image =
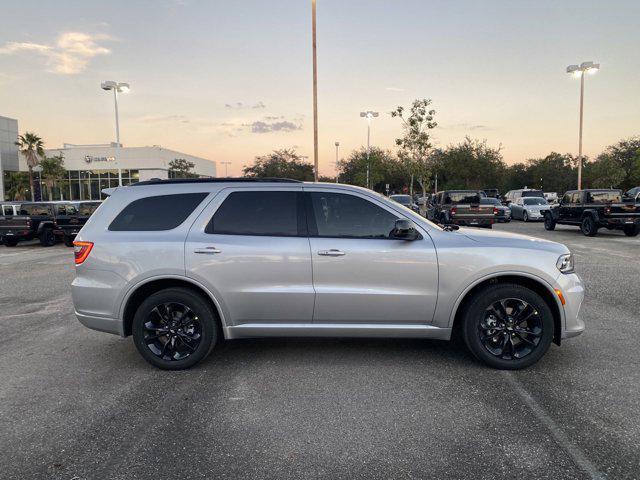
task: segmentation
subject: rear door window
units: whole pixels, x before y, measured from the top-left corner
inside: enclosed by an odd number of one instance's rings
[[[211,234],[255,236],[306,236],[306,220],[304,213],[302,192],[296,191],[239,191],[230,193],[217,210],[204,231]]]
[[[109,231],[155,231],[170,230],[177,227],[184,222],[187,218],[208,194],[204,193],[188,193],[184,194],[177,194],[146,197],[133,201],[122,210],[109,226]]]

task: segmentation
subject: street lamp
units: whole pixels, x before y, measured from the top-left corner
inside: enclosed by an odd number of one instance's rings
[[[105,81],[101,83],[101,88],[106,91],[113,91],[114,97],[115,112],[116,130],[116,144],[118,149],[121,145],[120,143],[119,120],[118,110],[117,93],[127,93],[130,89],[130,85],[127,83],[111,81]],[[122,170],[118,165],[118,181],[119,186],[122,186]]]
[[[336,152],[336,183],[339,183],[339,172],[338,168],[339,158],[339,148],[340,144],[339,141],[337,141],[335,142]]]
[[[318,152],[318,124],[317,101],[317,58],[316,35],[316,0],[312,0],[312,45],[313,67],[313,114],[314,136],[314,181],[318,182],[319,175]]]
[[[369,111],[360,112],[360,117],[367,119],[367,159],[366,182],[366,187],[369,188],[370,178],[370,130],[371,122],[372,118],[379,116],[379,112]]]
[[[595,63],[592,61],[586,61],[588,62],[583,62],[579,65],[570,65],[566,68],[566,72],[571,74],[575,77],[579,77],[581,81],[579,119],[579,142],[578,165],[578,189],[581,189],[582,175],[582,166],[583,162],[582,149],[583,125],[583,111],[584,89],[584,78],[586,73],[595,74],[600,67],[600,64]]]
[[[221,161],[220,164],[225,165],[225,177],[228,177],[228,165],[229,165],[233,162],[227,161]]]

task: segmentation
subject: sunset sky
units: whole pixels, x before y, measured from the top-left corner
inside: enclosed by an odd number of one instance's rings
[[[132,91],[120,99],[121,141],[126,146],[158,145],[218,161],[231,161],[230,173],[236,175],[254,157],[278,148],[293,147],[311,158],[313,150],[311,70],[311,0],[233,1],[162,0],[152,1],[1,1],[2,29],[0,33],[0,115],[18,118],[21,131],[36,131],[52,149],[66,143],[105,143],[115,140],[112,97],[100,89],[101,80],[129,81]],[[358,117],[361,109],[381,112],[372,127],[372,144],[391,149],[401,126],[387,114],[398,105],[409,105],[414,98],[432,97],[439,127],[434,131],[435,145],[444,146],[470,135],[501,146],[509,164],[554,151],[577,153],[579,82],[564,72],[567,65],[591,59],[601,64],[601,71],[586,79],[584,149],[591,156],[621,138],[640,134],[640,1],[487,1],[318,0],[318,28],[320,174],[334,174],[335,141],[340,141],[342,155],[366,143],[366,123]]]

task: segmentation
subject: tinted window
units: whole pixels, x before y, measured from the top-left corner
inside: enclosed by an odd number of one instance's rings
[[[411,197],[408,195],[391,195],[390,199],[399,203],[403,205],[410,205],[411,203]]]
[[[90,216],[98,208],[100,204],[98,203],[82,203],[79,207],[79,214],[82,216]]]
[[[501,205],[501,204],[498,199],[489,197],[485,198],[481,198],[480,200],[480,203],[484,205]]]
[[[20,207],[20,215],[33,216],[49,216],[53,214],[52,208],[48,205],[38,204],[22,204]]]
[[[587,198],[586,202],[588,203],[603,204],[622,201],[622,196],[620,191],[602,191],[600,192],[587,192]]]
[[[580,202],[580,194],[579,192],[575,192],[571,194],[571,203],[575,204],[579,204]]]
[[[306,233],[302,227],[305,222],[302,204],[302,193],[291,191],[254,191],[252,192],[234,192],[229,195],[218,209],[205,229],[206,233],[233,235],[280,236],[299,236],[299,229],[302,235]]]
[[[450,192],[446,193],[445,200],[446,204],[480,204],[480,196],[478,192],[470,192]]]
[[[544,197],[544,195],[542,191],[540,190],[526,190],[521,193],[522,197]]]
[[[397,216],[366,200],[356,196],[347,194],[314,192],[310,194],[312,212],[315,218],[315,228],[310,227],[310,234],[325,237],[358,238],[389,238],[391,232],[395,227]]]
[[[154,231],[169,230],[175,228],[185,221],[186,219],[208,194],[204,193],[191,193],[145,197],[132,202],[123,209],[109,226],[109,231]]]

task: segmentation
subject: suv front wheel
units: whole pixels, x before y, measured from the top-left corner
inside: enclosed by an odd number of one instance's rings
[[[513,370],[525,368],[534,364],[546,353],[553,339],[554,327],[553,315],[549,307],[542,297],[528,288],[514,284],[495,284],[484,288],[475,293],[467,305],[462,318],[462,332],[466,345],[475,357],[489,366],[500,369]]]
[[[217,316],[206,299],[191,290],[183,288],[169,288],[153,294],[143,301],[137,310],[133,320],[132,331],[134,343],[143,358],[156,367],[168,370],[178,370],[190,368],[205,358],[213,348],[217,340]]]

